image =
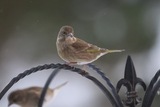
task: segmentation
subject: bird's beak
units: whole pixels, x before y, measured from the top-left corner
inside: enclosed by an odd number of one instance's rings
[[[70,37],[73,37],[73,33],[70,33],[66,36]]]
[[[8,105],[8,107],[10,107],[12,105],[11,101]]]

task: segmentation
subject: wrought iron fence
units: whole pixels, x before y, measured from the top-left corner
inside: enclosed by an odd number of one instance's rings
[[[92,68],[98,74],[99,74],[106,83],[110,89],[107,89],[99,80],[92,76],[87,72],[81,69],[67,65],[68,64],[47,64],[40,66],[34,67],[21,73],[16,77],[13,78],[0,93],[0,101],[2,98],[9,89],[16,83],[28,75],[35,73],[39,71],[51,69],[55,69],[53,71],[46,82],[42,91],[41,96],[39,100],[38,107],[42,107],[45,95],[48,88],[48,87],[53,79],[56,75],[58,73],[63,69],[69,71],[71,71],[77,73],[90,80],[98,86],[109,100],[113,107],[122,107],[126,106],[131,107],[135,107],[139,104],[141,103],[142,107],[151,107],[152,103],[157,92],[160,87],[160,80],[159,78],[160,74],[160,70],[158,71],[152,79],[148,87],[146,85],[142,79],[137,77],[133,62],[130,56],[128,56],[126,63],[124,75],[124,78],[118,81],[116,88],[113,85],[109,79],[99,68],[92,64],[88,64],[88,67]],[[122,100],[120,96],[118,94],[122,86],[125,86],[127,89],[127,98],[126,100]],[[135,88],[137,84],[140,84],[143,88],[145,92],[145,94],[143,98],[139,98],[139,96]]]

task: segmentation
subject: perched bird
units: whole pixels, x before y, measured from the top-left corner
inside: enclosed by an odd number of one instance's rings
[[[101,48],[95,45],[85,42],[85,41],[78,38],[74,36],[74,31],[72,27],[70,26],[63,26],[60,30],[58,34],[56,43],[58,54],[63,60],[69,64],[71,64],[84,65],[92,62],[96,60],[100,57],[108,53],[121,52],[125,50],[111,50],[103,48]]]
[[[40,98],[41,93],[43,89],[42,87],[29,87],[29,88],[18,90],[11,92],[8,97],[8,103],[9,101],[8,107],[12,105],[13,104],[19,105],[21,107],[38,107],[38,103]],[[67,82],[66,82],[62,84],[53,89],[50,89],[50,88],[47,90],[44,102],[44,105],[48,104],[56,95],[63,86],[67,84]]]

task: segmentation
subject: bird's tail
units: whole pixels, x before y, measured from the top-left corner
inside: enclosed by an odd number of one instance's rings
[[[55,96],[59,93],[60,89],[68,83],[68,81],[67,81],[62,84],[58,86],[53,89],[54,91],[54,96]]]
[[[53,89],[55,90],[59,90],[60,89],[68,83],[68,81],[65,82],[58,86]]]
[[[106,49],[106,53],[110,53],[121,52],[126,51],[124,49],[120,50],[112,50]]]
[[[51,93],[47,93],[50,94],[45,96],[46,102],[45,101],[44,105],[46,107],[53,101],[54,101],[55,98],[59,92],[62,87],[64,86],[69,82],[64,82],[64,83],[52,89],[50,89]]]

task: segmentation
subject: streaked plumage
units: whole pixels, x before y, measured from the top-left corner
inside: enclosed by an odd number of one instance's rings
[[[43,89],[42,87],[30,87],[28,88],[22,89],[11,92],[8,97],[8,102],[9,102],[8,106],[13,105],[11,104],[16,104],[22,107],[37,107],[38,105],[38,104],[40,97],[41,93]],[[54,98],[58,92],[63,86],[67,84],[67,82],[64,83],[58,86],[53,89],[51,89],[49,88],[46,93],[45,99],[44,100],[44,104],[46,104]]]
[[[58,54],[65,62],[75,64],[82,65],[90,63],[96,60],[100,57],[108,53],[119,52],[125,51],[123,50],[110,50],[98,47],[98,46],[88,43],[80,39],[75,37],[74,35],[74,31],[72,27],[70,26],[63,26],[60,30],[58,35],[56,43]]]

